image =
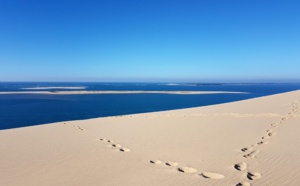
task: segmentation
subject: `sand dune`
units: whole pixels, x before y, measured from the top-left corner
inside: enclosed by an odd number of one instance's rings
[[[286,93],[231,103],[195,108],[112,117],[56,123],[45,125],[0,131],[0,185],[11,186],[42,186],[65,185],[70,186],[95,185],[150,186],[205,185],[212,186],[287,185],[298,186],[300,181],[300,145],[296,144],[300,141],[300,91]]]

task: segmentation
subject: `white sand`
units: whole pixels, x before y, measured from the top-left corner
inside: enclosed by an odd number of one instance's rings
[[[237,102],[212,106],[178,110],[93,119],[58,123],[24,128],[0,131],[0,185],[7,186],[90,186],[116,186],[141,186],[166,185],[170,186],[189,185],[229,186],[240,185],[258,185],[297,186],[300,182],[300,134],[300,90],[287,93]]]

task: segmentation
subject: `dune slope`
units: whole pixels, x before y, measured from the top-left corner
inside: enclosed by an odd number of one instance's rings
[[[68,185],[72,186],[93,185],[120,185],[124,186],[155,185],[214,185],[298,185],[300,181],[300,143],[300,91],[286,93],[225,104],[194,108],[159,112],[64,122],[0,131],[0,185],[11,186],[39,186]]]

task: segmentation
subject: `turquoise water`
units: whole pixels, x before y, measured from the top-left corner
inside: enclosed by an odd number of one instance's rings
[[[250,92],[247,94],[225,94],[191,95],[155,94],[102,94],[94,95],[90,94],[82,95],[54,95],[32,94],[19,94],[0,95],[0,130],[6,129],[36,125],[54,122],[92,118],[110,116],[159,111],[210,105],[242,100],[257,97],[296,90],[300,89],[300,84],[175,84],[151,83],[0,83],[0,91],[26,91],[22,88],[42,87],[47,87],[84,86],[86,90],[174,90],[197,91],[235,91]],[[61,89],[51,89],[52,92]],[[40,91],[38,90],[29,90],[32,91]]]

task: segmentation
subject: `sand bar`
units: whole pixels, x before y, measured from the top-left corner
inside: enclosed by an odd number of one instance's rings
[[[86,87],[84,86],[71,86],[65,87],[67,86],[60,87],[54,86],[56,87],[32,87],[22,88],[20,89],[29,90],[40,90],[55,89],[86,89]]]
[[[3,90],[0,94],[244,94],[248,92],[243,92],[223,91],[13,91],[5,92]]]
[[[11,186],[79,186],[83,185],[128,186],[180,186],[184,185],[195,186],[201,185],[210,186],[223,186],[246,185],[258,186],[269,185],[286,185],[297,186],[300,182],[300,147],[299,143],[300,139],[300,90],[287,93],[224,104],[202,107],[159,112],[110,117],[55,123],[0,131],[0,185]],[[269,135],[267,139],[262,138]],[[23,118],[19,118],[21,123]]]

